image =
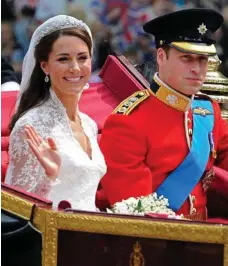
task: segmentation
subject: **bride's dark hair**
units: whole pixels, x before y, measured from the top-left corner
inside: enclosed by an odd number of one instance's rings
[[[29,110],[34,107],[42,104],[49,99],[50,95],[50,91],[49,90],[50,86],[50,82],[44,82],[45,74],[40,66],[40,62],[44,61],[48,61],[49,54],[51,53],[54,42],[61,36],[75,36],[83,40],[87,44],[91,57],[92,41],[87,31],[85,30],[74,28],[64,29],[58,30],[42,38],[35,48],[34,56],[36,63],[31,76],[27,89],[21,94],[20,98],[20,102],[16,112],[13,116],[9,126],[11,132],[14,127],[16,122],[23,114]]]

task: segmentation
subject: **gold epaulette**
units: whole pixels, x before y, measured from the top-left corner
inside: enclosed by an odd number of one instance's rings
[[[134,109],[137,106],[151,95],[148,90],[142,90],[134,93],[123,101],[116,107],[112,113],[115,114],[129,115]]]

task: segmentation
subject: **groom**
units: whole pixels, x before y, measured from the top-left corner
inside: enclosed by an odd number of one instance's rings
[[[212,35],[221,25],[224,20],[220,13],[209,9],[187,9],[168,14],[151,20],[143,26],[145,32],[154,35],[156,44],[158,71],[148,89],[136,92],[119,105],[105,123],[100,143],[108,168],[107,174],[101,180],[102,190],[98,191],[97,203],[102,195],[106,197],[109,205],[127,198],[147,195],[153,192],[168,198],[170,207],[176,212],[194,220],[207,220],[207,191],[211,184],[213,177],[213,166],[218,166],[228,172],[228,125],[221,117],[220,110],[218,104],[207,96],[198,93],[201,88],[206,77],[209,56],[217,54]],[[223,186],[220,192],[228,196],[224,189],[228,189],[228,186]]]

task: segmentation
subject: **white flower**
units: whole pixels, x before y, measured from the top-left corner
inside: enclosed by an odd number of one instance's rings
[[[115,203],[111,210],[107,209],[108,214],[109,213],[123,214],[136,215],[143,215],[147,213],[167,214],[168,218],[183,219],[182,215],[179,216],[175,214],[175,212],[171,210],[168,206],[169,206],[168,199],[163,196],[158,197],[156,193],[153,193],[146,196],[144,196],[136,198],[131,197],[127,199],[120,202]]]
[[[115,213],[113,211],[107,208],[107,210],[106,208],[107,213]]]

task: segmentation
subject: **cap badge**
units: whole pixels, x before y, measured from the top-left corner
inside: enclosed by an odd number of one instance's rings
[[[203,35],[206,33],[207,29],[206,25],[203,23],[197,28],[200,34]]]

